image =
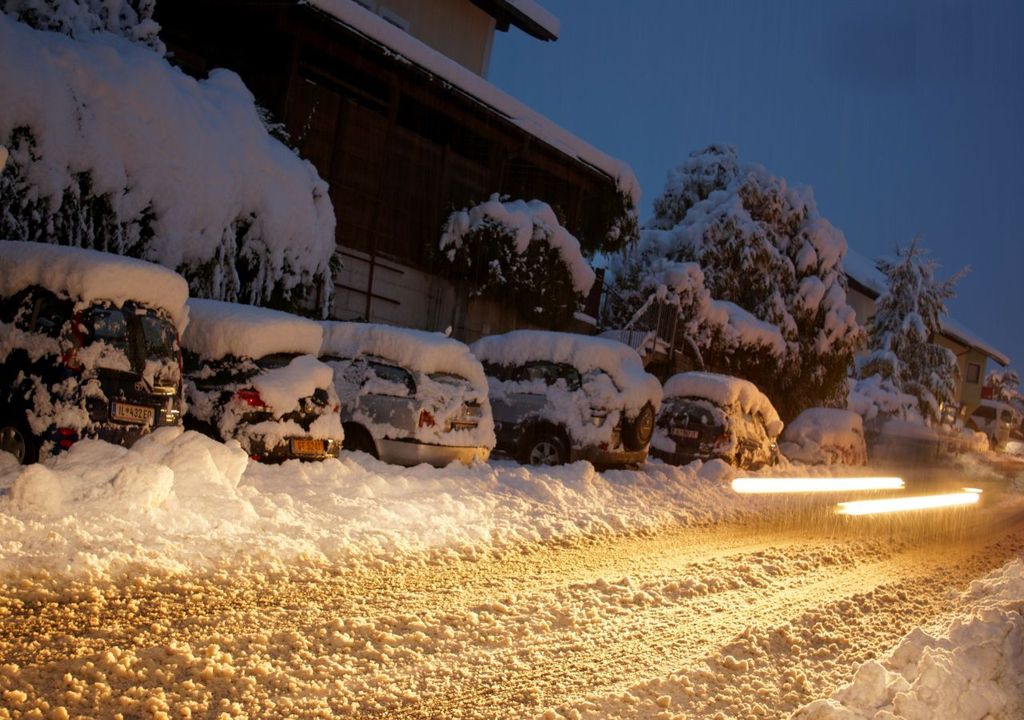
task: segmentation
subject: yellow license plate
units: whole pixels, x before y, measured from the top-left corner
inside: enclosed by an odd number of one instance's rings
[[[155,416],[155,410],[150,407],[117,402],[112,403],[112,418],[117,421],[149,425],[153,424]]]
[[[304,438],[295,438],[291,440],[291,450],[294,455],[317,456],[324,454],[324,441],[320,439]]]

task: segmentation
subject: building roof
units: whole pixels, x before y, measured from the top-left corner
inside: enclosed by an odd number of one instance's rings
[[[640,188],[632,169],[627,163],[609,156],[535,111],[461,65],[351,0],[304,0],[304,4],[322,11],[355,32],[383,48],[385,52],[416,65],[458,91],[502,116],[510,122],[556,150],[606,175],[613,180],[619,190],[632,199],[634,207],[639,206]],[[507,0],[519,8],[538,7],[532,0]]]
[[[855,288],[873,300],[877,299],[887,288],[887,278],[878,268],[873,261],[849,248],[843,262],[845,273]],[[959,343],[979,350],[1003,366],[1010,364],[1010,358],[993,345],[980,338],[959,321],[947,315],[940,319],[943,334]]]
[[[510,25],[514,25],[525,32],[541,40],[550,41],[557,40],[560,32],[560,20],[534,0],[472,0],[473,3],[496,19],[499,30],[507,30]]]

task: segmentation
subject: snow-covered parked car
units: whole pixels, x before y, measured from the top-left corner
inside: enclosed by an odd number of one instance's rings
[[[856,466],[865,464],[867,460],[867,449],[862,418],[857,413],[842,409],[816,407],[805,410],[784,428],[779,445],[781,451],[789,460],[809,464],[836,464]]]
[[[184,425],[220,440],[236,439],[254,459],[273,462],[296,458],[314,460],[338,456],[344,438],[331,368],[317,359],[324,333],[318,322],[270,309],[217,301],[193,299],[189,301],[189,325],[182,339],[185,362],[185,389],[188,409]]]
[[[656,378],[645,372],[640,357],[632,348],[612,340],[567,333],[525,330],[479,339],[470,348],[483,363],[489,385],[498,449],[528,464],[556,464],[585,459],[600,467],[633,465],[645,461],[662,390]]]
[[[96,438],[127,446],[156,427],[182,424],[182,392],[179,334],[186,322],[187,282],[175,272],[155,264],[97,251],[39,243],[0,241],[0,448],[26,464],[69,447],[80,438]]]
[[[982,399],[979,406],[975,408],[965,423],[967,428],[984,434],[988,437],[991,448],[996,449],[1004,447],[1009,440],[1012,432],[1020,423],[1020,415],[1018,410],[1013,406],[1007,403],[990,399]]]
[[[652,455],[672,464],[686,464],[694,460],[722,459],[735,466],[747,469],[754,469],[776,462],[778,455],[776,439],[784,427],[772,403],[751,382],[735,377],[706,372],[687,372],[671,376],[664,385],[664,397],[652,441]]]
[[[340,399],[346,449],[364,451],[384,461],[404,465],[424,463],[442,467],[455,460],[467,464],[487,460],[496,441],[484,369],[465,344],[440,334],[379,324],[325,321],[321,359],[334,369],[334,385]]]

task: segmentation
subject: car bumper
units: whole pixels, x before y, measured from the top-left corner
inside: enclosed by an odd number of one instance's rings
[[[588,447],[584,448],[573,448],[570,452],[570,462],[585,460],[590,462],[597,467],[620,467],[641,464],[646,460],[648,453],[647,448],[635,451],[630,451],[625,449],[609,450],[596,447]]]
[[[324,438],[323,442],[324,448],[322,452],[301,454],[294,452],[290,441],[276,445],[269,449],[261,442],[252,442],[249,449],[250,456],[259,461],[269,463],[278,463],[294,459],[305,461],[320,461],[331,458],[338,458],[342,444],[338,441]]]
[[[428,444],[405,440],[380,439],[376,441],[380,460],[399,465],[412,466],[424,463],[439,467],[443,467],[455,461],[468,465],[478,462],[486,462],[490,455],[490,449],[482,447],[447,446]]]

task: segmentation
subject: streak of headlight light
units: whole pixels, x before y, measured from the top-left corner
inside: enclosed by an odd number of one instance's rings
[[[842,502],[837,504],[837,510],[838,514],[859,515],[890,513],[971,505],[977,503],[980,496],[978,492],[960,492],[960,493],[872,500]]]
[[[903,489],[904,481],[898,477],[839,477],[803,478],[797,477],[787,478],[750,477],[748,478],[737,478],[732,481],[732,489],[739,494],[813,493]]]

